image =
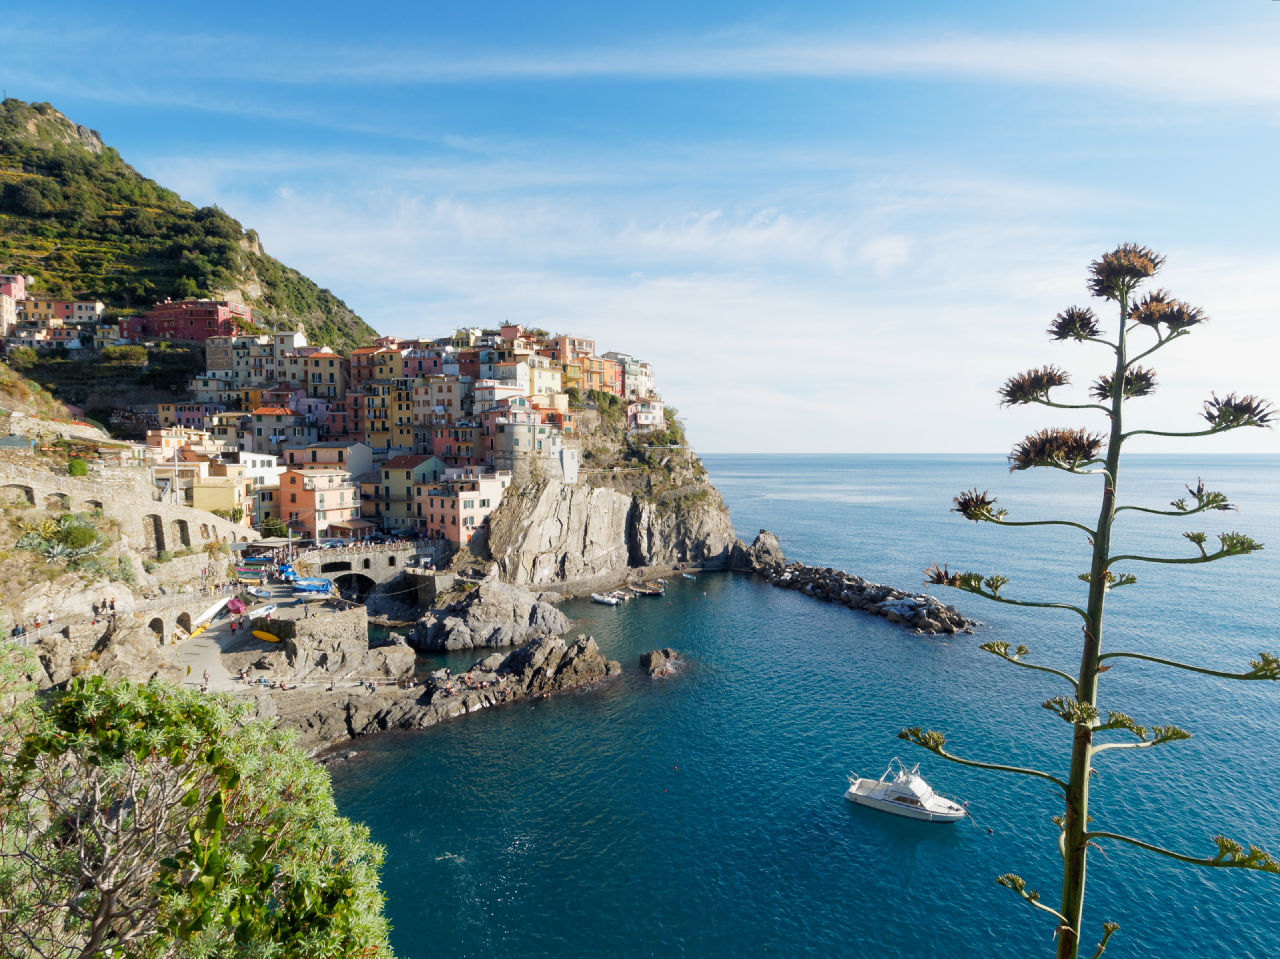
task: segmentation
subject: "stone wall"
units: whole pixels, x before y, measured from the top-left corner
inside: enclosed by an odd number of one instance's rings
[[[205,511],[183,505],[156,501],[157,491],[151,482],[148,470],[129,467],[96,470],[88,477],[72,477],[0,462],[0,497],[22,496],[35,506],[70,509],[75,511],[101,509],[105,515],[119,523],[125,544],[143,555],[157,555],[163,550],[176,552],[188,547],[198,549],[211,542],[244,542],[261,538],[257,531],[237,525]]]

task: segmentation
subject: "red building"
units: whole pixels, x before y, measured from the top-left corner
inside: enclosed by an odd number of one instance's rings
[[[186,341],[203,342],[212,336],[235,336],[241,333],[241,323],[247,323],[251,318],[251,310],[242,304],[225,301],[198,300],[160,302],[144,317],[145,335],[152,338]]]

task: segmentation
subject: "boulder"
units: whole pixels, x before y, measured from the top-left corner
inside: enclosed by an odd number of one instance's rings
[[[653,650],[644,654],[640,658],[640,665],[651,678],[663,678],[673,675],[678,669],[679,654],[672,648],[664,648],[660,650]]]
[[[525,588],[504,583],[494,578],[486,578],[472,592],[447,610],[429,612],[416,623],[409,637],[410,643],[419,651],[445,651],[522,645],[536,638],[559,635],[567,631],[572,624],[552,603],[561,600],[558,594],[533,592]]]

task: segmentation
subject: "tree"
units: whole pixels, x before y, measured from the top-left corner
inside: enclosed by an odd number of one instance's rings
[[[0,797],[0,953],[40,956],[390,956],[376,875],[383,851],[368,839],[367,830],[337,816],[327,775],[293,746],[288,737],[260,722],[248,722],[242,704],[160,683],[112,682],[96,677],[79,681],[42,703],[30,703],[9,715],[2,742],[6,766]]]
[[[259,526],[259,530],[264,538],[288,538],[291,533],[287,525],[279,519],[272,517],[266,517]]]
[[[8,355],[8,363],[14,370],[23,371],[31,369],[39,360],[38,354],[31,347],[20,346],[12,349]]]
[[[1054,525],[1074,528],[1089,538],[1091,565],[1079,578],[1088,585],[1086,603],[1019,601],[1002,593],[1009,580],[1000,574],[954,573],[936,564],[926,572],[926,583],[953,587],[1001,603],[1073,612],[1084,622],[1078,674],[1026,661],[1027,646],[991,641],[979,647],[1012,664],[1050,674],[1067,684],[1069,695],[1057,695],[1042,704],[1072,726],[1072,757],[1066,779],[1038,770],[962,759],[947,752],[943,735],[913,726],[898,735],[952,762],[1035,777],[1059,787],[1066,803],[1062,816],[1056,817],[1064,866],[1061,901],[1057,910],[1047,905],[1016,874],[1003,875],[996,881],[1056,918],[1058,959],[1075,959],[1079,951],[1088,847],[1118,841],[1188,864],[1280,873],[1280,865],[1267,852],[1215,835],[1216,855],[1205,857],[1186,855],[1094,826],[1089,812],[1089,789],[1094,757],[1103,751],[1148,748],[1189,738],[1190,733],[1171,725],[1142,726],[1123,712],[1100,713],[1098,687],[1101,673],[1131,658],[1197,673],[1239,680],[1280,680],[1280,659],[1264,651],[1242,671],[1224,671],[1133,652],[1103,650],[1103,609],[1108,592],[1137,583],[1135,575],[1116,566],[1134,564],[1200,564],[1255,552],[1262,545],[1237,532],[1218,534],[1218,546],[1207,548],[1205,532],[1183,533],[1195,549],[1188,556],[1166,557],[1114,553],[1111,541],[1115,514],[1127,510],[1176,518],[1234,509],[1225,494],[1196,485],[1165,509],[1118,502],[1119,471],[1124,443],[1138,435],[1193,437],[1214,435],[1245,427],[1268,427],[1274,411],[1256,396],[1212,396],[1203,406],[1207,428],[1182,432],[1124,428],[1125,402],[1154,393],[1156,373],[1137,363],[1187,335],[1205,320],[1204,312],[1159,290],[1136,299],[1137,286],[1159,270],[1164,258],[1143,247],[1126,243],[1091,264],[1088,288],[1093,295],[1117,304],[1119,320],[1114,338],[1108,340],[1091,308],[1072,307],[1057,315],[1047,332],[1055,340],[1095,344],[1111,350],[1115,366],[1091,386],[1092,402],[1063,403],[1050,399],[1051,391],[1070,382],[1065,372],[1051,365],[1013,376],[1000,387],[1003,405],[1037,404],[1058,409],[1088,410],[1107,417],[1107,433],[1100,435],[1077,429],[1046,428],[1016,444],[1009,458],[1011,471],[1042,467],[1104,480],[1096,527],[1055,519],[1014,522],[987,491],[970,490],[955,497],[955,510],[968,520],[1006,526]],[[1117,926],[1108,921],[1094,956],[1100,955]],[[1141,332],[1153,341],[1131,353],[1130,336]],[[1107,733],[1129,735],[1134,741],[1108,741]]]

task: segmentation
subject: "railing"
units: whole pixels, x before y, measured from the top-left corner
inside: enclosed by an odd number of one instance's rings
[[[158,597],[135,604],[132,609],[124,612],[130,614],[138,614],[182,606],[203,599],[211,599],[238,592],[241,588],[233,583],[220,587],[202,587],[196,590]],[[2,639],[22,645],[31,645],[44,636],[58,634],[71,627],[103,621],[111,616],[110,612],[101,614],[95,619],[79,619],[71,621],[58,621],[43,624],[38,628],[27,628],[19,635],[10,634]]]

